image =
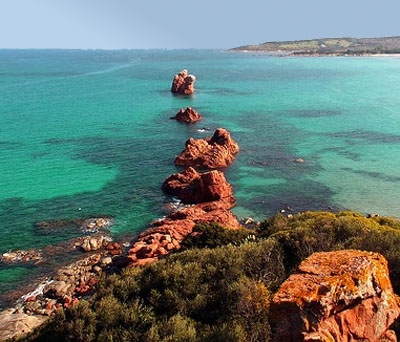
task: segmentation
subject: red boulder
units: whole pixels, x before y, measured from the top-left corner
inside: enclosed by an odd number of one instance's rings
[[[188,70],[184,69],[174,76],[171,87],[171,92],[178,94],[188,95],[193,94],[195,90],[194,87],[194,83],[196,80],[195,76],[188,74]]]
[[[343,250],[339,251],[315,253],[301,263],[297,272],[288,278],[274,296],[271,303],[271,321],[274,332],[273,341],[285,341],[289,342],[308,341],[377,341],[396,341],[395,333],[388,329],[400,314],[400,309],[389,278],[387,262],[381,254],[368,252],[352,250]]]
[[[193,123],[198,121],[202,119],[202,116],[196,111],[190,107],[186,107],[186,109],[180,109],[180,111],[173,117],[170,118],[173,119],[174,119],[180,122],[189,123]]]
[[[187,140],[185,150],[181,152],[182,153],[175,158],[175,165],[182,166],[190,166],[203,169],[215,169],[228,167],[234,160],[236,155],[239,151],[239,146],[231,137],[230,133],[226,129],[218,128],[214,133],[214,135],[205,139],[195,139],[191,138]]]

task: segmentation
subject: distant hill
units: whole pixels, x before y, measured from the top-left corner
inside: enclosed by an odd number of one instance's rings
[[[306,40],[290,41],[272,42],[268,42],[257,45],[249,45],[233,48],[232,51],[249,51],[270,53],[276,55],[300,55],[304,56],[323,55],[330,55],[334,56],[341,55],[359,55],[382,54],[400,54],[400,36],[394,37],[370,38],[329,38]]]

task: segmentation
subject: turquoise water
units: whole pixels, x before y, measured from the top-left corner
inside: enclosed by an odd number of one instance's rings
[[[296,211],[324,209],[351,209],[363,212],[400,217],[400,174],[400,58],[280,58],[223,51],[200,50],[96,51],[66,50],[0,50],[0,211],[1,225],[0,254],[12,249],[38,248],[59,243],[76,236],[77,232],[66,229],[49,232],[35,228],[34,223],[43,220],[78,218],[97,214],[112,215],[117,220],[111,231],[117,237],[124,234],[135,235],[154,219],[164,215],[163,206],[171,200],[161,192],[160,185],[167,176],[180,170],[173,165],[174,157],[183,149],[186,138],[210,136],[216,127],[226,127],[242,148],[235,162],[225,173],[234,188],[238,203],[234,211],[239,217],[250,216],[261,219],[289,206]],[[173,75],[185,67],[197,77],[196,94],[191,97],[174,97],[169,90]],[[0,293],[23,283],[34,267],[0,267]],[[170,119],[181,107],[191,106],[203,114],[204,120],[195,125],[185,126]],[[304,163],[294,163],[296,158],[304,158]],[[209,131],[198,131],[205,126]]]

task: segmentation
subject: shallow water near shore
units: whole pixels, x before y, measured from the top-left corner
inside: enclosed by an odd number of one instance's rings
[[[0,210],[1,226],[0,253],[18,249],[43,248],[50,245],[54,246],[77,236],[79,232],[69,229],[50,231],[34,227],[36,221],[78,218],[109,214],[116,219],[110,231],[117,238],[122,235],[135,236],[153,220],[165,214],[162,207],[172,200],[159,189],[166,176],[181,170],[173,165],[174,157],[183,149],[186,139],[210,136],[218,126],[228,129],[241,148],[236,160],[226,172],[227,179],[233,185],[237,201],[234,211],[239,217],[251,216],[259,220],[288,207],[295,211],[352,209],[357,211],[399,217],[400,167],[400,58],[277,58],[264,55],[211,50],[82,51],[78,50],[0,50]],[[22,287],[40,273],[35,266],[0,265],[0,295]],[[173,96],[169,90],[173,75],[185,67],[197,78],[195,95],[190,97]],[[169,119],[181,108],[191,106],[202,114],[205,119],[194,125],[183,125]],[[300,157],[304,162],[295,162]]]

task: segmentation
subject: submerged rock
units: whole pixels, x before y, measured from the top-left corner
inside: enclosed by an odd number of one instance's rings
[[[51,220],[43,221],[39,221],[35,223],[35,227],[45,230],[64,229],[72,228],[91,233],[96,232],[103,229],[107,229],[114,224],[114,218],[107,216],[100,216],[96,217],[85,218],[71,219]]]
[[[236,155],[239,151],[239,145],[231,137],[230,133],[225,129],[219,128],[214,132],[213,136],[203,139],[195,139],[191,138],[186,141],[185,151],[180,152],[182,153],[175,158],[175,165],[182,166],[190,166],[203,169],[208,169],[227,168],[234,160]]]
[[[196,111],[190,107],[186,107],[184,110],[183,108],[173,117],[170,118],[173,119],[174,119],[180,122],[190,123],[194,123],[202,119],[202,116]]]
[[[344,341],[396,341],[395,333],[388,329],[400,314],[400,308],[390,282],[387,262],[381,254],[354,250],[342,250],[340,251],[315,253],[301,263],[296,273],[291,275],[282,285],[273,298],[271,304],[271,322],[273,330],[273,341]]]
[[[178,94],[188,95],[193,94],[195,90],[194,87],[194,83],[196,80],[195,76],[188,74],[188,70],[184,69],[174,76],[171,87],[171,92]]]
[[[15,250],[17,251],[12,251],[5,253],[2,254],[0,258],[0,262],[7,263],[24,263],[34,261],[34,262],[38,262],[43,259],[43,255],[41,251],[31,250]]]

